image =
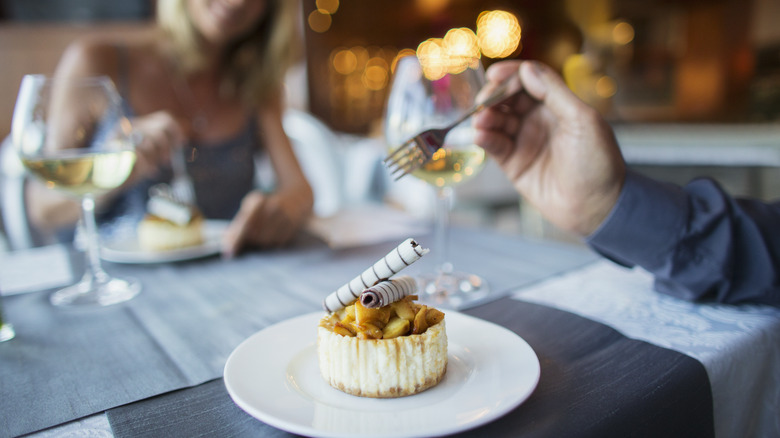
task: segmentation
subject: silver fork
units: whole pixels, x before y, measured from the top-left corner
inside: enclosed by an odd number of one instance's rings
[[[434,153],[441,148],[448,133],[454,128],[477,112],[500,103],[521,91],[522,87],[516,74],[502,83],[483,101],[473,106],[459,118],[445,127],[429,129],[421,132],[405,142],[400,146],[390,152],[383,161],[390,171],[395,181],[418,169],[431,160]]]
[[[160,196],[181,204],[190,205],[194,203],[195,199],[193,183],[187,172],[184,152],[181,148],[173,151],[171,157],[172,177],[170,183],[159,183],[149,188],[149,197]]]
[[[185,204],[193,204],[195,200],[194,188],[193,183],[187,171],[186,166],[185,152],[183,147],[172,151],[172,169],[173,173],[171,183],[171,191],[175,200]]]

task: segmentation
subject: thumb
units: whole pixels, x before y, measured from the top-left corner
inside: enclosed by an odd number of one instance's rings
[[[536,61],[526,61],[521,64],[519,73],[526,90],[531,96],[543,102],[556,116],[566,119],[575,117],[584,104],[568,87],[560,76],[548,66]]]

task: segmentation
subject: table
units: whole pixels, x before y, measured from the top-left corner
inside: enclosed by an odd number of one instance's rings
[[[145,285],[141,295],[124,305],[89,311],[65,311],[49,306],[45,292],[3,297],[5,309],[17,329],[17,338],[0,346],[0,437],[35,432],[42,436],[101,427],[116,436],[159,436],[198,433],[223,436],[289,436],[246,415],[230,401],[220,377],[226,358],[238,344],[253,333],[276,322],[317,310],[323,297],[374,262],[399,242],[336,250],[305,235],[290,248],[249,254],[230,261],[215,257],[174,264],[146,265],[108,265],[112,274],[137,276]],[[521,238],[479,229],[454,229],[452,251],[454,265],[482,275],[493,287],[493,298],[463,312],[507,327],[526,339],[540,358],[543,377],[531,398],[504,417],[475,430],[463,432],[463,436],[662,436],[672,432],[689,436],[712,436],[715,431],[726,430],[713,415],[714,388],[722,388],[727,374],[712,375],[708,366],[718,362],[718,350],[709,363],[677,350],[629,336],[603,323],[533,298],[523,299],[520,291],[533,291],[593,266],[599,259],[583,247]],[[780,323],[780,315],[762,308],[762,326]],[[409,274],[432,268],[432,260],[423,259],[408,269]],[[746,330],[745,337],[767,336],[767,332]],[[425,246],[430,236],[414,236]],[[720,352],[733,359],[735,351]],[[768,371],[777,375],[777,362]]]

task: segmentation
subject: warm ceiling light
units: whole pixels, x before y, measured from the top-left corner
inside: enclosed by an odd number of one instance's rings
[[[614,79],[608,76],[601,76],[596,82],[595,87],[595,91],[598,96],[605,99],[611,97],[615,95],[617,91],[617,85]]]
[[[447,7],[451,0],[416,0],[415,3],[418,10],[422,15],[427,16],[432,16],[440,13]]]
[[[447,74],[448,66],[448,61],[445,50],[443,46],[442,39],[438,38],[432,38],[420,43],[416,52],[424,74],[429,80],[437,80],[442,78]]]
[[[446,53],[449,73],[459,73],[470,67],[474,67],[480,56],[480,51],[477,42],[477,37],[471,29],[465,28],[450,29],[443,39],[443,46]]]
[[[504,58],[512,54],[519,47],[521,36],[521,28],[517,17],[513,14],[506,11],[497,10],[493,11],[485,11],[480,14],[477,21],[477,37],[480,48],[485,56],[493,58]]]
[[[625,45],[630,43],[634,38],[635,34],[633,26],[627,22],[621,21],[616,24],[613,29],[612,34],[613,40],[616,44]]]
[[[437,80],[448,74],[458,74],[469,68],[478,68],[480,55],[476,35],[469,28],[456,28],[448,31],[444,38],[431,38],[421,43],[416,52],[425,76],[431,80]]]
[[[340,5],[339,0],[316,0],[316,7],[320,10],[326,12],[331,15],[336,13]]]
[[[371,90],[377,91],[386,87],[389,77],[389,67],[385,59],[378,57],[374,57],[369,59],[363,74],[363,82],[366,87]]]
[[[334,52],[332,56],[332,65],[337,72],[343,75],[348,75],[355,71],[357,64],[357,57],[350,49],[342,49]]]
[[[331,15],[325,11],[319,10],[315,10],[309,14],[308,19],[308,24],[312,30],[318,33],[324,33],[330,28],[332,21]]]

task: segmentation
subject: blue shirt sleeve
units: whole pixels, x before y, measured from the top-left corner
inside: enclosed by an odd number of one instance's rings
[[[654,275],[656,291],[689,300],[714,300],[725,303],[761,303],[780,307],[780,203],[765,203],[755,200],[732,198],[712,179],[697,179],[683,187],[657,181],[629,170],[617,203],[605,221],[586,241],[591,248],[617,263],[627,266],[640,266]]]

